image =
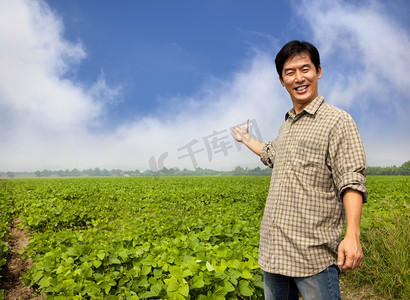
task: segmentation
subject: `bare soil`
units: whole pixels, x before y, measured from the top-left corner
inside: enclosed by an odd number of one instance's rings
[[[1,276],[0,281],[0,289],[4,289],[4,300],[10,300],[45,299],[45,297],[33,296],[33,291],[31,287],[25,286],[22,280],[22,275],[31,267],[31,263],[30,259],[23,259],[18,251],[25,248],[28,244],[28,235],[25,230],[16,226],[21,222],[16,218],[8,229],[10,234],[9,238],[7,240],[11,252],[7,256],[7,264],[2,269],[0,273]]]

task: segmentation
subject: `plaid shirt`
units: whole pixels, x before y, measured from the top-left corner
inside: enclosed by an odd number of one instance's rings
[[[349,114],[324,102],[323,96],[318,96],[297,116],[293,108],[288,112],[275,140],[265,144],[261,156],[262,162],[273,168],[271,181],[260,232],[259,265],[264,271],[294,277],[303,277],[317,274],[336,262],[338,246],[341,240],[345,217],[341,195],[345,189],[350,188],[362,192],[364,201],[367,202],[367,191],[365,186],[367,165],[364,149],[355,123]]]

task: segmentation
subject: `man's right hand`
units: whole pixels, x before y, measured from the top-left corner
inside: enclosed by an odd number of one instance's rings
[[[236,141],[244,143],[244,141],[250,141],[251,138],[249,134],[249,119],[247,119],[244,126],[236,126],[232,129],[231,134],[235,139]]]
[[[249,119],[247,119],[244,126],[235,126],[232,130],[231,134],[235,139],[236,141],[241,142],[246,145],[249,149],[259,156],[261,155],[262,149],[265,144],[265,143],[258,140],[252,137],[249,133]]]

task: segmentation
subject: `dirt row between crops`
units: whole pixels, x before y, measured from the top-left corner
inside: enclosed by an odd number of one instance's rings
[[[7,257],[7,263],[0,272],[0,289],[4,289],[4,300],[39,300],[46,299],[46,295],[40,296],[33,296],[33,290],[31,287],[25,286],[22,280],[22,276],[31,266],[31,260],[22,258],[18,251],[24,249],[28,244],[28,235],[24,229],[24,228],[18,226],[21,220],[15,219],[8,229],[10,234],[9,238],[7,240],[11,252]],[[354,289],[345,283],[342,276],[340,283],[341,293],[342,300],[377,300],[382,299],[375,296],[370,287],[363,287],[359,289]]]
[[[31,260],[22,258],[18,251],[25,248],[28,244],[28,236],[23,228],[17,227],[21,220],[15,219],[8,229],[10,235],[7,240],[9,246],[10,252],[7,256],[7,263],[0,272],[1,277],[0,280],[0,289],[4,289],[4,300],[18,300],[37,299],[35,300],[45,299],[45,297],[33,296],[33,290],[31,287],[25,286],[22,280],[22,276],[31,266]]]

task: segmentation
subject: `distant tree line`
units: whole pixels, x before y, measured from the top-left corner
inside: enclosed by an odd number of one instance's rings
[[[143,172],[136,170],[126,171],[118,169],[114,169],[110,170],[97,168],[84,170],[72,169],[53,171],[45,169],[41,171],[29,172],[0,172],[0,177],[5,177],[9,178],[18,177],[136,177],[159,176],[267,176],[271,175],[272,170],[269,168],[263,168],[257,167],[253,169],[238,166],[234,169],[229,171],[220,171],[198,168],[194,170],[182,169],[174,168],[170,169],[164,168],[163,170],[157,171],[147,170]],[[399,167],[394,166],[390,167],[369,167],[367,174],[370,175],[402,175],[406,176],[410,175],[410,161],[407,161]]]
[[[408,161],[404,163],[399,167],[394,166],[390,167],[369,167],[368,170],[367,174],[370,175],[402,175],[406,176],[410,175],[410,161]]]
[[[240,167],[239,166],[230,171],[217,171],[215,170],[198,168],[194,170],[182,169],[175,168],[169,169],[165,168],[159,171],[147,170],[143,172],[139,170],[133,170],[127,171],[116,169],[109,170],[96,168],[83,170],[74,169],[70,170],[69,169],[63,170],[53,171],[45,169],[41,171],[29,172],[0,172],[0,177],[6,177],[10,178],[17,177],[136,177],[169,176],[245,176],[261,176],[270,175],[272,171],[270,168],[262,169],[259,167],[253,169]]]

